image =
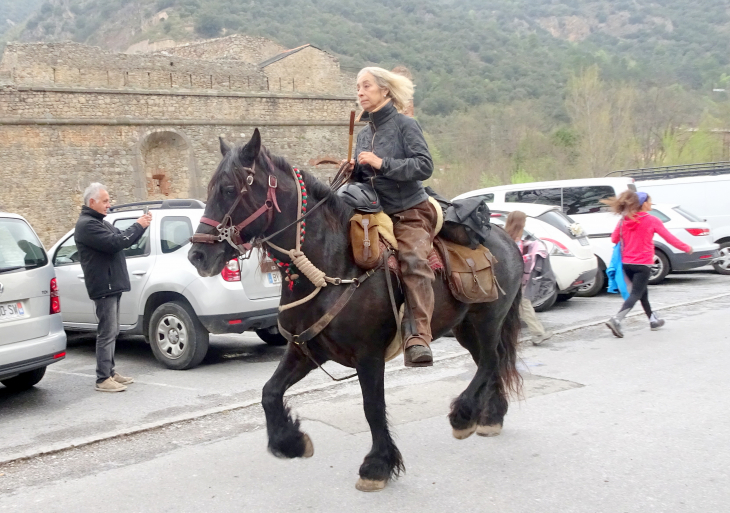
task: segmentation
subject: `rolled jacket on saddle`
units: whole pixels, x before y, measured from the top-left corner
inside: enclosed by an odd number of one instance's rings
[[[429,347],[432,337],[430,324],[434,306],[433,282],[435,277],[428,263],[428,255],[432,248],[437,218],[436,210],[430,203],[422,182],[430,177],[433,171],[433,162],[420,126],[415,120],[399,113],[393,104],[389,102],[374,112],[364,112],[361,120],[369,123],[358,134],[355,152],[356,163],[361,152],[372,152],[383,160],[381,169],[377,170],[368,165],[356,164],[352,177],[353,181],[371,184],[378,195],[383,211],[392,218],[399,251],[399,264],[406,293],[406,300],[413,317],[415,333],[404,336],[404,351],[413,346]],[[423,358],[425,364],[430,364],[432,360],[429,351],[428,357]]]

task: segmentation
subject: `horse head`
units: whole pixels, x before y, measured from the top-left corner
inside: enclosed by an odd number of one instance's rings
[[[208,185],[208,195],[204,214],[192,240],[193,244],[187,257],[202,277],[213,276],[221,272],[226,263],[250,247],[250,240],[264,233],[278,207],[275,195],[278,180],[274,173],[273,165],[262,149],[260,131],[256,128],[251,138],[245,145],[231,147],[220,137],[220,147],[222,158]]]

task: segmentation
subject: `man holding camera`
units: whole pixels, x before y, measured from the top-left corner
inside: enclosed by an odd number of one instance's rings
[[[120,392],[125,390],[135,379],[120,375],[115,370],[114,356],[116,339],[119,333],[119,306],[122,293],[130,291],[131,287],[123,250],[133,245],[141,238],[151,221],[151,214],[147,213],[141,217],[129,228],[123,232],[103,220],[111,206],[109,194],[103,184],[93,183],[84,191],[84,205],[76,225],[74,235],[89,297],[94,301],[98,323],[96,343],[96,355],[97,361],[95,390],[102,392]]]

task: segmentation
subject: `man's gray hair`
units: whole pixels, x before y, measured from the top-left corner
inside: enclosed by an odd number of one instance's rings
[[[94,182],[90,184],[84,191],[83,196],[84,205],[90,206],[90,199],[98,200],[99,195],[102,190],[105,191],[108,189],[103,184]]]

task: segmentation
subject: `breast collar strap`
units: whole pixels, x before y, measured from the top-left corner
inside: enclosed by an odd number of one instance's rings
[[[241,231],[260,217],[265,213],[267,214],[267,223],[262,232],[266,230],[272,222],[275,210],[281,213],[276,196],[276,190],[278,186],[278,181],[276,177],[268,174],[268,184],[267,197],[264,204],[239,224],[233,225],[232,214],[248,190],[245,184],[234,203],[220,222],[206,217],[201,217],[201,223],[214,227],[217,233],[207,234],[194,234],[190,240],[194,243],[201,243],[212,244],[220,242],[226,242],[243,255],[251,251],[252,244],[244,243],[241,237]],[[255,171],[255,161],[251,171],[246,178],[246,184],[251,187]]]

